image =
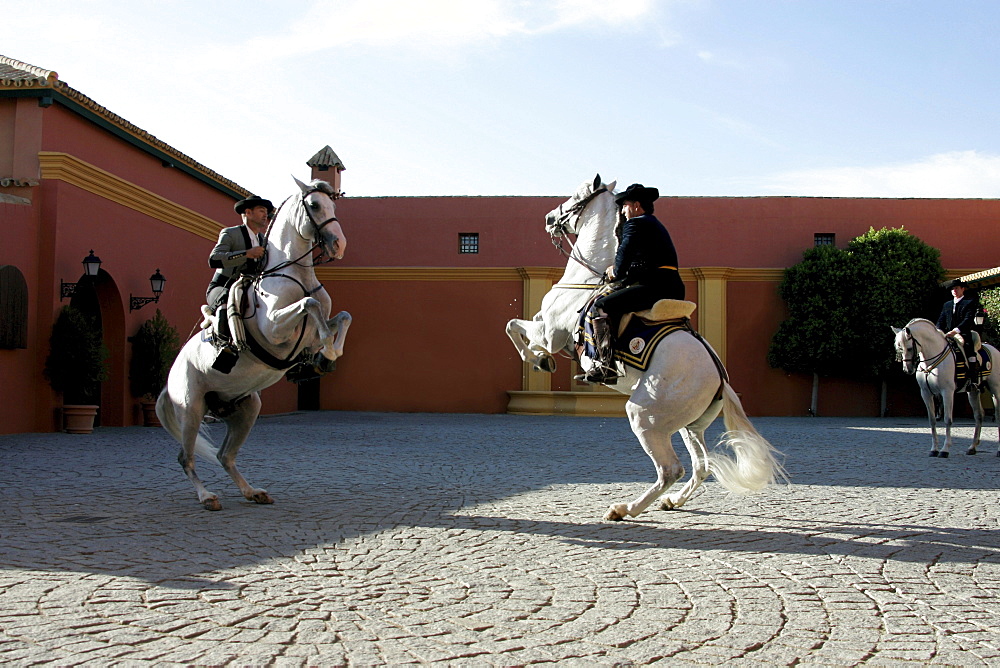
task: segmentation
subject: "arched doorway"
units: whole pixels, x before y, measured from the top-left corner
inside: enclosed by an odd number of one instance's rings
[[[122,297],[114,280],[107,271],[100,269],[97,276],[92,277],[82,276],[79,280],[70,305],[93,318],[101,332],[104,344],[108,351],[108,379],[101,384],[99,396],[91,398],[100,408],[95,425],[112,426],[123,426],[131,423],[126,397],[127,378],[125,321]]]

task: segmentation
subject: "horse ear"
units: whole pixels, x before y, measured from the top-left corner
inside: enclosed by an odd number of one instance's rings
[[[900,334],[898,333],[902,331],[902,329],[896,328],[894,326],[890,326],[890,327],[894,333],[895,334]]]
[[[600,187],[601,183],[601,178],[599,172],[595,177],[593,184],[593,190],[597,190]]]
[[[302,182],[293,175],[291,176],[295,182],[305,195],[310,189],[307,185]]]
[[[608,184],[606,184],[606,187],[608,191],[613,193],[615,189],[616,185],[616,181],[613,181]]]

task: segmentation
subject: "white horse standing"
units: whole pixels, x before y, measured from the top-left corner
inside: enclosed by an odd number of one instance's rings
[[[244,497],[257,503],[274,503],[265,490],[252,487],[237,470],[234,459],[256,421],[261,405],[259,391],[280,380],[288,367],[276,368],[275,361],[289,362],[304,351],[319,352],[331,362],[343,354],[344,340],[352,318],[345,311],[330,319],[331,298],[316,277],[313,264],[313,251],[318,248],[330,259],[342,259],[347,241],[334,212],[337,194],[327,182],[315,181],[307,185],[295,179],[300,191],[287,199],[279,208],[267,235],[265,263],[261,277],[248,292],[250,314],[244,314],[246,332],[263,348],[260,357],[273,356],[270,365],[248,350],[243,352],[228,375],[211,368],[218,353],[206,331],[198,333],[183,346],[169,373],[167,384],[158,398],[156,411],[166,430],[182,445],[178,460],[195,488],[200,502],[207,510],[221,510],[220,500],[203,485],[195,471],[195,453],[221,465],[236,483]],[[210,409],[222,418],[228,430],[221,447],[215,446],[202,427],[202,420]]]
[[[956,389],[956,358],[943,333],[929,320],[917,318],[912,320],[902,329],[892,327],[897,360],[902,362],[904,373],[915,375],[927,411],[932,439],[931,457],[948,457],[952,441],[953,412]],[[983,412],[979,392],[966,392],[974,416],[975,424],[973,440],[967,454],[974,455],[980,442],[983,419]],[[986,385],[994,403],[996,421],[1000,424],[1000,417],[997,412],[1000,407],[1000,375],[991,372],[986,378]],[[942,402],[945,430],[945,445],[940,449],[936,425],[935,396]],[[998,350],[985,342],[982,347],[988,350],[993,363],[997,361]],[[980,354],[980,368],[985,369],[984,360]],[[996,455],[1000,457],[1000,446]]]
[[[655,465],[657,481],[632,502],[611,505],[604,518],[612,521],[637,516],[686,473],[672,447],[672,434],[679,430],[690,454],[694,470],[686,484],[663,500],[662,509],[680,508],[709,475],[713,475],[729,492],[748,493],[763,489],[785,473],[775,457],[776,451],[753,427],[732,387],[721,375],[705,345],[688,332],[677,332],[661,340],[646,371],[626,367],[625,375],[613,388],[631,396],[625,407],[632,430]],[[572,352],[579,313],[598,286],[604,269],[613,263],[617,245],[615,230],[619,214],[613,198],[614,183],[603,185],[599,176],[583,185],[573,197],[546,216],[546,228],[553,237],[577,235],[564,276],[543,298],[541,310],[531,321],[511,319],[506,331],[523,359],[542,371],[555,371],[554,353]],[[723,442],[733,450],[735,458],[707,448],[703,433],[721,412],[727,429]]]

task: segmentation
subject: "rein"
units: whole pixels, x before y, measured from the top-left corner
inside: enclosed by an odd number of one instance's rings
[[[293,260],[286,260],[260,273],[253,281],[253,289],[256,310],[256,298],[262,281],[267,278],[283,278],[294,282],[302,289],[304,297],[309,297],[324,289],[322,282],[310,291],[298,278],[279,272],[290,266],[314,267],[318,263],[314,260],[309,266],[299,262],[322,246],[320,234],[323,228],[332,222],[340,222],[336,216],[332,216],[318,224],[305,201],[310,194],[320,192],[334,199],[337,198],[315,187],[301,193],[300,201],[315,232],[313,243],[306,252]],[[297,341],[286,358],[280,359],[270,353],[247,330],[246,335],[248,345],[252,353],[267,365],[277,369],[287,369],[295,364],[296,355],[304,337],[307,328],[303,322]],[[275,221],[278,217],[276,212],[265,233],[265,249]],[[291,195],[278,208],[279,212],[291,198]],[[334,258],[329,258],[320,264],[332,262]],[[254,315],[243,316],[246,320]]]

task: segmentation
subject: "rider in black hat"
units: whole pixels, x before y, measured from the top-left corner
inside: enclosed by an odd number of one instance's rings
[[[263,233],[274,210],[272,203],[268,200],[257,196],[251,196],[237,202],[234,206],[235,212],[243,217],[243,224],[223,229],[220,233],[218,241],[209,258],[209,266],[217,269],[208,287],[206,295],[209,313],[214,314],[226,299],[231,281],[243,273],[257,271],[258,262],[264,253],[264,242]]]
[[[972,332],[977,327],[975,321],[979,308],[978,301],[974,295],[966,292],[967,285],[958,278],[945,283],[943,287],[950,288],[953,298],[944,303],[941,313],[936,324],[938,329],[944,332],[946,337],[951,339],[958,335],[962,338],[969,366],[969,378],[974,387],[978,384],[978,358],[975,351],[975,345]]]
[[[608,267],[607,278],[620,284],[618,289],[596,300],[592,310],[592,317],[595,327],[595,338],[611,340],[623,314],[647,309],[660,299],[685,299],[685,287],[679,275],[677,254],[668,231],[654,215],[654,202],[659,196],[658,189],[633,183],[614,198],[626,220],[619,231],[619,243],[613,267]],[[609,354],[583,377],[589,382],[609,384],[616,382],[617,374]]]

